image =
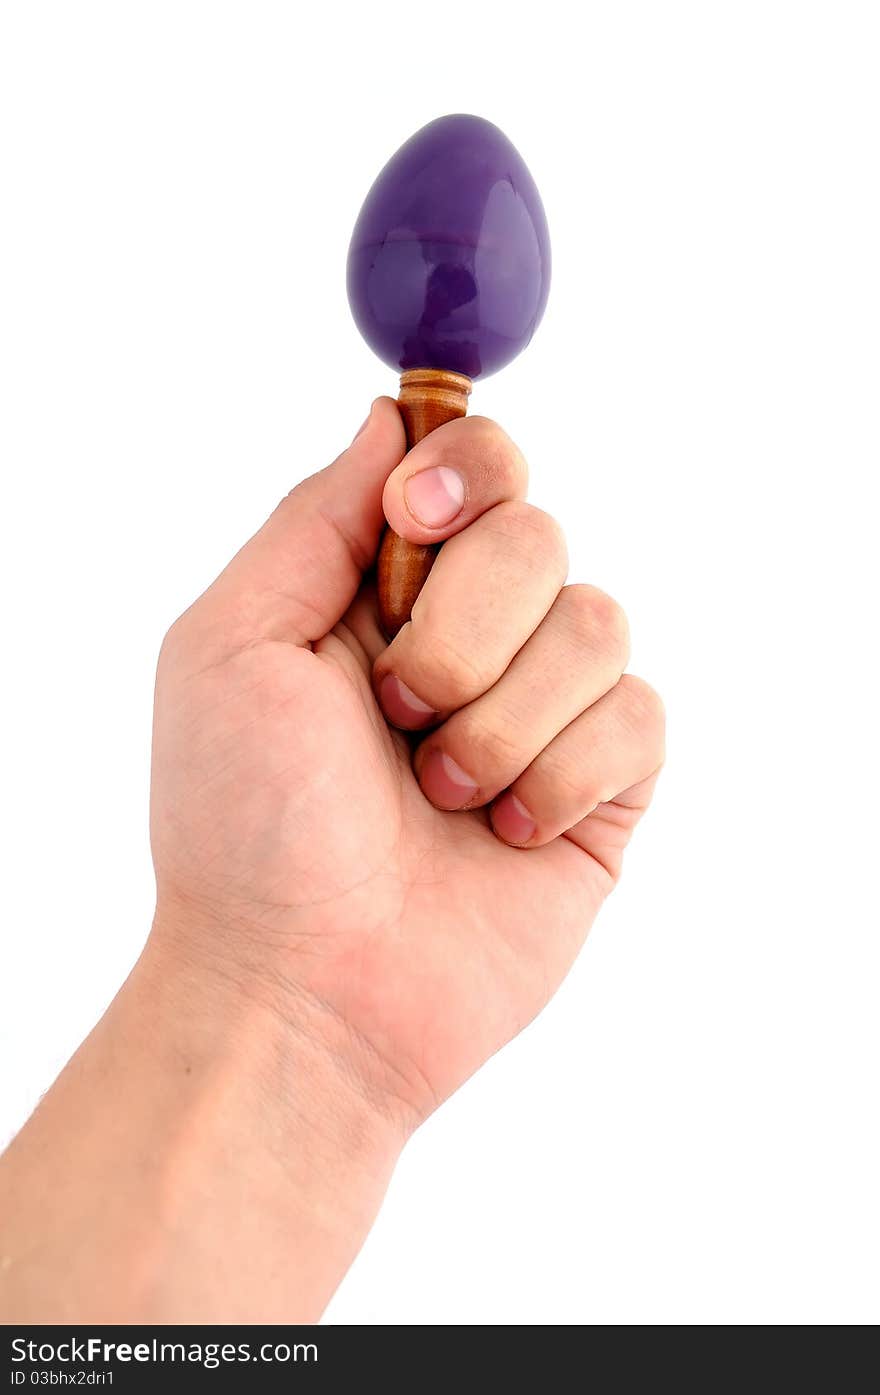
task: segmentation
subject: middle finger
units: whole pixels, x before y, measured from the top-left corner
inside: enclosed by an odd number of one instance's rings
[[[399,728],[417,729],[431,725],[483,694],[495,683],[550,609],[564,581],[567,568],[567,552],[559,524],[542,511],[521,501],[508,501],[495,506],[444,545],[413,608],[412,617],[378,659],[374,669],[374,685],[386,718]]]

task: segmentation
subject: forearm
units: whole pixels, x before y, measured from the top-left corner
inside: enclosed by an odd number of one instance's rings
[[[355,1075],[307,1017],[294,1023],[261,997],[209,985],[149,948],[125,986],[0,1162],[0,1317],[7,1321],[315,1321],[368,1233],[405,1135],[405,1127],[365,1098]]]

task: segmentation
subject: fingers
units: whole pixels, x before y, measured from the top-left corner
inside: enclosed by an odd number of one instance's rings
[[[564,580],[568,557],[560,528],[548,515],[520,501],[499,503],[444,546],[413,609],[412,616],[374,666],[374,686],[386,716],[396,725],[412,730],[430,725],[482,695],[497,681],[552,606]]]
[[[527,468],[521,453],[500,428],[484,418],[474,417],[453,421],[435,430],[414,448],[391,473],[384,488],[384,510],[391,527],[410,542],[434,544],[458,532],[500,502],[523,497],[527,482]],[[387,637],[378,623],[375,595],[370,587],[363,588],[345,619],[371,665],[387,645]],[[430,527],[422,520],[429,515],[434,521]]]
[[[612,864],[638,815],[637,802],[628,803],[620,791],[648,791],[663,759],[663,712],[658,698],[646,684],[624,673],[629,651],[628,628],[619,605],[589,585],[563,587],[567,558],[560,530],[550,517],[522,502],[526,469],[514,445],[490,422],[471,419],[448,424],[419,444],[388,477],[383,502],[388,521],[398,534],[422,544],[446,540],[407,624],[374,662],[374,687],[388,721],[407,730],[433,729],[415,752],[414,769],[424,793],[438,809],[461,810],[492,804],[491,822],[499,838],[519,847],[539,847],[566,833],[573,842]]]
[[[328,467],[303,481],[286,497],[256,535],[241,550],[202,599],[216,612],[222,633],[234,643],[240,628],[250,638],[269,635],[305,644],[325,635],[344,613],[356,593],[364,570],[374,560],[384,523],[382,492],[387,478],[404,456],[406,445],[402,422],[394,400],[380,397],[373,405],[370,415],[348,449]]]
[[[581,848],[603,867],[613,881],[620,876],[624,851],[634,829],[649,804],[660,773],[659,768],[651,776],[617,795],[612,801],[602,803],[584,819],[565,832],[564,837]]]
[[[648,685],[624,672],[629,652],[628,627],[619,605],[589,585],[563,587],[567,556],[559,528],[548,516],[522,502],[526,481],[525,465],[512,443],[491,423],[471,418],[446,425],[418,445],[388,477],[382,502],[390,525],[403,537],[421,544],[447,540],[413,610],[412,618],[374,662],[374,686],[387,719],[403,729],[434,728],[417,749],[413,764],[423,792],[436,807],[447,810],[473,809],[491,803],[491,823],[499,838],[517,847],[539,847],[565,834],[613,873],[627,838],[649,796],[664,757],[663,704]]]
[[[621,608],[609,597],[592,586],[574,585],[563,588],[544,620],[490,691],[457,712],[421,744],[414,758],[414,767],[424,793],[437,807],[448,809],[473,808],[488,802],[513,782],[549,743],[578,716],[618,683],[629,656],[628,626]]]
[[[514,444],[496,424],[479,416],[452,421],[431,433],[410,452],[386,481],[383,498],[384,511],[391,528],[409,541],[421,544],[434,543],[457,533],[499,502],[524,498],[527,484],[527,463]]]
[[[555,737],[492,807],[491,818],[494,829],[504,841],[520,847],[538,847],[574,828],[601,806],[655,773],[664,761],[664,711],[659,697],[645,682],[626,673],[616,686]]]

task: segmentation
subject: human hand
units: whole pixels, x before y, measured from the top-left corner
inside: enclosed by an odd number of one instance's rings
[[[157,680],[151,829],[158,888],[153,944],[182,953],[204,978],[264,1000],[326,1047],[372,1105],[413,1127],[539,1011],[568,970],[598,909],[620,874],[623,850],[650,798],[663,755],[662,704],[646,683],[623,673],[628,657],[627,625],[618,605],[592,586],[565,586],[566,556],[561,530],[546,514],[524,503],[527,467],[498,426],[476,417],[436,430],[406,456],[402,423],[393,401],[380,398],[353,444],[329,468],[299,484],[203,596],[172,626],[163,648]],[[418,543],[447,540],[408,623],[389,646],[379,630],[372,582],[362,576],[375,557],[385,516],[400,534]]]
[[[315,1321],[367,1234],[404,1140],[421,1119],[538,1011],[564,975],[620,869],[624,846],[650,795],[663,752],[660,702],[644,683],[625,675],[627,629],[619,608],[593,587],[564,587],[565,552],[558,526],[524,502],[525,466],[517,451],[494,424],[473,418],[439,428],[408,454],[395,404],[380,399],[354,443],[334,464],[298,487],[166,637],[157,678],[151,824],[158,893],[154,927],[143,955],[104,1016],[0,1161],[0,1205],[4,1234],[0,1305],[6,1321]],[[446,541],[408,624],[388,646],[379,631],[369,568],[385,519],[413,542]]]

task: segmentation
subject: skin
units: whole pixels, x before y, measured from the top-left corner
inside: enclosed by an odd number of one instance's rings
[[[527,467],[498,426],[475,417],[440,428],[408,454],[395,403],[381,398],[348,451],[295,489],[202,597],[171,627],[160,656],[156,686],[151,830],[158,891],[155,921],[142,958],[114,1002],[0,1162],[0,1315],[6,1321],[316,1321],[370,1228],[400,1149],[419,1123],[543,1007],[570,967],[602,902],[619,878],[624,847],[649,801],[663,758],[663,707],[650,686],[626,673],[629,631],[620,608],[596,587],[565,586],[566,550],[556,522],[524,502]],[[380,632],[369,570],[386,520],[413,542],[448,540],[406,626],[389,646]]]

